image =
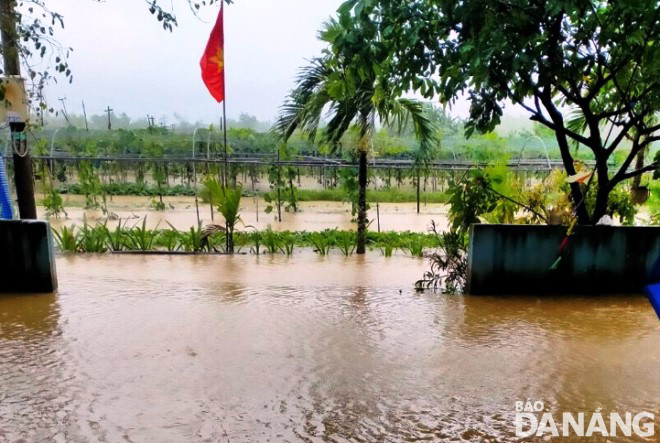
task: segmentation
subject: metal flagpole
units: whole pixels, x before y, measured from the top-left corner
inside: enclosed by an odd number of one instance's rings
[[[226,94],[223,100],[223,126],[224,148],[224,161],[223,182],[223,186],[228,186],[228,155],[227,132],[226,108]]]
[[[227,156],[228,152],[227,145],[227,131],[226,108],[226,69],[225,51],[224,42],[224,13],[223,16],[223,40],[222,44],[223,58],[223,69],[222,73],[223,77],[223,99],[222,103],[223,123],[224,158],[223,177],[223,192],[226,192],[226,188],[228,184]],[[226,220],[225,221],[226,252],[229,252],[229,226]],[[221,3],[221,8],[224,9],[224,3]]]

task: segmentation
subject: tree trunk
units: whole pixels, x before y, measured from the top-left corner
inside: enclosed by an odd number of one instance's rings
[[[294,214],[298,212],[297,208],[297,204],[295,194],[294,188],[293,179],[290,174],[289,179],[289,186],[291,198],[291,203],[293,210]]]
[[[597,157],[596,156],[597,181],[598,187],[596,197],[596,203],[591,218],[591,224],[597,224],[603,216],[607,214],[609,195],[611,190],[609,180],[607,163],[606,159]],[[583,206],[586,208],[586,202]]]
[[[548,88],[546,87],[541,95],[538,97],[541,101],[548,112],[552,121],[557,128],[555,131],[555,135],[560,151],[564,168],[569,176],[575,175],[576,172],[574,164],[574,160],[570,152],[570,148],[566,134],[563,132],[564,124],[563,116],[557,109],[553,102]],[[579,183],[570,183],[571,197],[573,201],[573,205],[579,224],[590,224],[590,219],[583,193]],[[598,157],[596,162],[599,163]]]
[[[417,169],[417,174],[416,181],[417,179],[416,193],[417,213],[418,215],[420,212],[420,171],[421,170]]]
[[[599,186],[597,193],[596,200],[596,204],[592,216],[592,224],[597,224],[603,216],[607,214],[609,195],[609,188],[602,188]]]
[[[14,179],[18,203],[18,211],[21,219],[37,219],[37,214],[34,193],[34,181],[32,161],[27,146],[27,139],[25,133],[25,123],[11,123],[10,128],[12,143],[14,170]],[[11,76],[20,76],[20,65],[15,18],[14,2],[9,0],[2,0],[0,7],[0,33],[2,40],[2,53],[4,69],[4,75]],[[19,155],[16,148],[23,152]]]
[[[227,245],[226,243],[228,253],[233,254],[234,252],[234,231],[233,227],[228,227],[228,225],[226,230],[227,234]]]
[[[366,150],[359,150],[359,175],[358,180],[359,184],[358,197],[358,223],[357,246],[357,254],[366,254],[366,240],[367,218],[366,190],[367,184],[367,154]]]
[[[638,170],[644,167],[645,160],[646,148],[639,151],[636,157],[635,170]],[[643,174],[638,174],[633,178],[632,187],[633,192],[638,189],[639,189],[641,185],[641,181]]]

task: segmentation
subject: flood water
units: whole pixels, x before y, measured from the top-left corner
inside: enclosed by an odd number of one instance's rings
[[[644,297],[569,298],[527,297],[506,298],[446,296],[415,293],[410,287],[426,267],[422,260],[406,258],[318,256],[302,252],[292,257],[218,256],[208,257],[79,256],[57,258],[61,290],[56,295],[0,296],[0,441],[216,442],[477,441],[514,441],[515,400],[541,400],[552,414],[603,411],[660,413],[660,325]]]
[[[341,202],[299,202],[299,212],[293,213],[282,210],[282,222],[277,221],[275,213],[266,214],[265,209],[268,204],[261,198],[243,197],[240,212],[243,225],[252,226],[261,230],[270,226],[277,231],[289,230],[294,231],[321,231],[327,229],[355,230],[357,226],[351,213],[351,204]],[[108,203],[108,210],[130,226],[141,223],[146,215],[148,228],[167,228],[171,225],[180,230],[187,230],[197,226],[197,210],[193,197],[167,197],[163,199],[167,207],[166,211],[157,211],[149,207],[151,199],[147,197],[125,196],[115,196]],[[379,225],[382,231],[402,231],[427,232],[432,220],[435,221],[439,229],[448,229],[447,215],[448,206],[440,204],[426,204],[422,202],[419,215],[416,211],[416,203],[380,203],[377,210],[376,205],[372,203],[368,214],[372,230],[377,230]],[[84,202],[84,196],[69,195],[64,197],[68,218],[50,218],[51,224],[55,227],[83,224],[83,216],[90,223],[105,222],[108,216],[99,209],[81,209]],[[215,208],[212,216],[210,204],[198,201],[200,221],[204,224],[223,222]],[[45,218],[45,208],[39,207],[39,217]],[[108,226],[115,226],[119,220],[108,220]]]

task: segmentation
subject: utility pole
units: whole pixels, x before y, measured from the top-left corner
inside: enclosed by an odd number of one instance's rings
[[[86,131],[89,132],[88,122],[86,112],[84,101],[82,101],[82,106],[85,122]]]
[[[25,130],[26,122],[10,122],[10,128],[13,152],[14,177],[18,203],[19,214],[21,219],[37,219],[37,214],[34,193],[33,172],[31,159],[27,145]],[[14,10],[14,0],[0,0],[0,36],[2,40],[2,52],[5,76],[20,76],[20,70],[19,51],[16,28],[16,14]]]
[[[148,114],[147,113],[148,128],[150,132],[151,133],[152,133],[154,128],[155,128],[155,117],[151,116]]]
[[[66,97],[62,98],[59,98],[59,99],[62,103],[63,113],[65,120],[66,121],[68,126],[71,126],[71,124],[68,118],[68,114],[67,112],[65,103]],[[10,1],[12,0],[8,0]]]
[[[112,128],[111,123],[111,114],[113,110],[108,106],[105,112],[107,112],[108,116],[108,126],[107,124],[108,131],[111,131]]]

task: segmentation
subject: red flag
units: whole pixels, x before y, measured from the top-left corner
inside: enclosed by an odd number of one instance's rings
[[[202,72],[202,78],[210,93],[218,102],[222,102],[225,97],[224,53],[223,5],[221,8],[216,23],[211,33],[204,53],[201,59],[200,64]]]

